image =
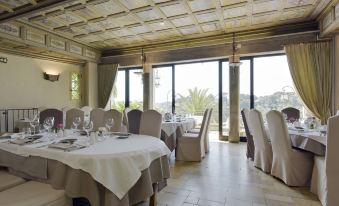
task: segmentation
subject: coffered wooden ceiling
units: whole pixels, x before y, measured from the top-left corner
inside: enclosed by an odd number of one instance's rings
[[[330,0],[169,0],[75,0],[67,1],[61,5],[31,13],[15,20],[53,33],[58,35],[98,49],[119,48],[153,44],[155,43],[204,37],[232,32],[248,30],[293,23],[313,21],[317,17]],[[47,0],[0,0],[0,15],[12,13],[19,9],[36,5],[42,3]]]

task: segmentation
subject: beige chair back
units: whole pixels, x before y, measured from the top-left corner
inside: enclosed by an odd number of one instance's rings
[[[91,109],[90,115],[90,119],[93,123],[93,130],[97,130],[101,127],[105,127],[104,117],[105,113],[105,110],[101,108],[96,108],[92,110]]]
[[[131,109],[127,107],[126,107],[123,112],[123,124],[127,126],[128,129],[128,116],[127,115],[129,111],[130,113]]]
[[[213,111],[212,107],[211,109],[209,109],[208,117],[206,125],[206,130],[204,140],[204,144],[206,154],[208,151],[209,153],[209,134],[210,122]]]
[[[104,123],[108,120],[106,119],[113,118],[114,120],[114,124],[112,128],[111,129],[112,132],[121,132],[122,121],[123,117],[122,113],[115,109],[111,109],[111,110],[106,111],[104,117]]]
[[[274,155],[280,156],[282,158],[287,158],[292,151],[292,147],[290,139],[288,134],[288,130],[283,116],[281,112],[273,110],[267,113],[267,120],[271,138],[272,148]]]
[[[142,113],[140,123],[140,128],[139,133],[145,135],[147,135],[155,137],[160,138],[161,134],[162,115],[158,112],[155,110],[149,110]]]
[[[79,124],[78,129],[82,129],[83,127],[84,115],[84,111],[81,110],[77,108],[75,108],[68,110],[66,113],[66,123],[65,128],[67,129],[71,129],[73,125],[73,119],[76,117],[80,117],[81,121],[80,126]]]
[[[80,109],[85,112],[84,113],[85,118],[90,119],[90,113],[92,109],[93,108],[89,106],[85,106]]]
[[[264,123],[262,115],[258,110],[252,109],[254,110],[249,111],[248,115],[249,123],[248,121],[249,128],[253,137],[255,148],[261,149],[265,149],[269,143],[268,137],[264,127]]]
[[[140,130],[140,126],[141,116],[143,112],[142,111],[137,109],[133,109],[127,113],[128,125],[128,132],[131,133],[135,134],[139,134]]]
[[[255,151],[254,158],[254,165],[257,167],[261,168],[264,172],[269,173],[271,172],[272,162],[273,155],[272,152],[271,144],[269,143],[269,139],[265,129],[262,114],[257,110],[251,110],[248,114],[248,125],[251,132],[250,132],[253,139]]]
[[[339,197],[338,193],[339,189],[339,175],[338,177],[339,171],[338,157],[339,155],[338,149],[339,141],[339,116],[337,115],[330,118],[329,117],[328,125],[327,144],[326,148],[325,165],[325,172],[327,181],[327,204],[328,206],[335,205],[339,205]]]

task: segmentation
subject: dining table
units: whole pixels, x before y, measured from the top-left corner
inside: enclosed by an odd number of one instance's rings
[[[170,155],[170,151],[163,141],[157,138],[145,135],[112,133],[107,134],[103,136],[92,135],[87,137],[73,131],[67,131],[58,135],[46,133],[36,135],[26,136],[22,133],[0,137],[0,167],[8,168],[9,172],[15,175],[32,180],[44,182],[49,184],[56,189],[63,189],[68,197],[73,198],[86,198],[92,206],[127,205],[135,204],[150,198],[154,204],[158,188],[158,184],[170,177],[168,157]],[[27,139],[34,137],[32,141],[26,141]]]
[[[299,149],[310,152],[316,155],[321,156],[325,156],[326,150],[326,140],[327,138],[324,132],[319,131],[321,130],[313,129],[305,129],[307,128],[301,129],[297,129],[289,126],[288,130],[291,141],[292,146]]]
[[[193,118],[186,118],[184,119],[180,120],[174,119],[176,120],[167,121],[163,121],[161,125],[161,138],[165,143],[172,152],[176,147],[177,142],[177,138],[178,138],[188,131],[196,127],[196,120]]]

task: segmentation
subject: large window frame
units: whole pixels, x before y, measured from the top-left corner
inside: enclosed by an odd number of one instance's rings
[[[125,108],[130,106],[130,72],[133,72],[133,70],[139,70],[143,68],[141,67],[131,67],[129,68],[119,68],[118,71],[124,71],[125,73]]]
[[[202,63],[214,61],[218,61],[219,70],[218,74],[218,78],[219,82],[218,81],[219,88],[218,86],[219,92],[219,115],[218,113],[219,119],[219,136],[223,137],[227,137],[223,135],[222,122],[223,102],[222,103],[223,87],[222,89],[223,83],[223,65],[222,67],[223,62],[227,62],[230,60],[227,58],[222,58],[220,59],[207,60],[199,61],[191,61],[180,63],[163,64],[155,65],[152,68],[154,69],[164,67],[171,67],[172,73],[172,113],[175,113],[175,105],[176,101],[175,96],[176,93],[175,88],[175,65],[187,64],[194,63]],[[250,107],[251,109],[255,108],[255,97],[254,76],[254,59],[256,58],[265,57],[276,56],[280,56],[287,55],[284,53],[273,53],[275,54],[258,55],[241,57],[240,59],[241,61],[245,60],[249,60],[250,62]],[[241,71],[241,67],[240,65],[240,69]]]

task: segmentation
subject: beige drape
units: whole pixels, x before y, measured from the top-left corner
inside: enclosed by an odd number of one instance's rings
[[[327,120],[331,115],[332,101],[332,86],[334,82],[332,78],[334,74],[333,67],[331,42],[320,42],[316,43],[305,43],[289,45],[285,46],[290,72],[296,89],[299,95],[308,109],[318,118],[325,124]]]
[[[118,64],[99,64],[98,67],[98,101],[99,107],[104,108],[107,104],[109,100],[114,84],[118,71]]]

